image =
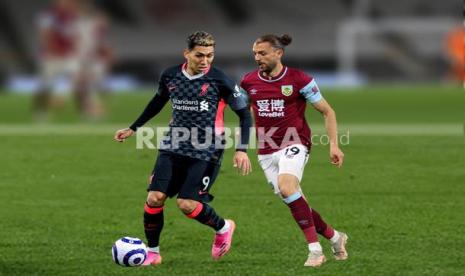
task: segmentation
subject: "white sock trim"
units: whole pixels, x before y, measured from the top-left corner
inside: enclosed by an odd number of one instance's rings
[[[316,242],[308,244],[309,251],[312,252],[319,251],[317,252],[322,252],[323,250],[321,244],[319,242]]]
[[[225,224],[221,229],[216,232],[218,234],[223,234],[229,230],[230,228],[230,223],[226,220],[225,219]]]
[[[148,247],[147,250],[154,253],[160,253],[160,249],[158,245],[157,247]]]
[[[340,236],[339,232],[335,230],[334,229],[334,234],[332,238],[330,238],[331,243],[335,244],[333,243],[335,243],[339,240]]]

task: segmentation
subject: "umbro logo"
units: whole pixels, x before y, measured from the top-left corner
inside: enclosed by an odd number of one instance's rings
[[[251,89],[250,92],[251,95],[255,95],[258,91],[255,89]]]

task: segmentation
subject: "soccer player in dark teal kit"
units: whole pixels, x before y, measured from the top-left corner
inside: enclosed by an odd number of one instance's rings
[[[224,104],[228,104],[240,119],[241,140],[234,156],[234,166],[238,168],[243,176],[251,172],[251,164],[246,152],[251,124],[251,117],[246,98],[237,85],[221,71],[211,65],[214,58],[215,39],[206,32],[198,31],[187,37],[187,47],[184,51],[185,63],[167,69],[161,74],[158,91],[137,120],[128,128],[116,131],[115,140],[120,142],[134,134],[136,130],[161,111],[165,104],[171,99],[173,111],[168,133],[160,148],[148,189],[148,196],[144,208],[144,227],[149,249],[149,253],[144,265],[159,265],[162,260],[159,247],[159,240],[164,222],[163,211],[165,199],[177,195],[177,205],[186,216],[194,219],[214,229],[216,233],[212,248],[212,256],[216,261],[229,251],[235,227],[234,221],[220,217],[208,203],[212,197],[208,193],[218,172],[222,157],[222,150],[213,140],[221,136],[223,124],[222,120]],[[180,139],[181,128],[183,136],[188,135],[189,139]],[[185,130],[192,131],[186,135]]]

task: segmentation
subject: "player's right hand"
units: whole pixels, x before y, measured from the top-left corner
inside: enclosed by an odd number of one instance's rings
[[[233,165],[236,169],[237,168],[241,175],[245,175],[249,174],[252,170],[251,163],[246,153],[241,151],[236,151],[236,152],[233,159]]]
[[[134,133],[134,131],[133,130],[129,128],[124,128],[126,129],[121,129],[117,131],[116,132],[114,137],[114,141],[115,140],[119,142],[124,142],[125,139],[133,135]]]

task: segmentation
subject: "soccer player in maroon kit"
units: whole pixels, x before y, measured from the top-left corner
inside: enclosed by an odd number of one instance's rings
[[[50,8],[40,14],[38,19],[40,56],[39,57],[40,62],[39,66],[42,81],[39,90],[34,97],[33,104],[34,110],[39,117],[44,117],[52,100],[53,87],[57,77],[64,76],[69,79],[73,90],[76,88],[80,69],[76,46],[78,42],[78,37],[76,25],[79,15],[79,4],[77,0],[55,0]]]
[[[337,133],[337,125],[335,112],[322,96],[314,79],[300,70],[284,66],[281,61],[285,47],[291,43],[292,39],[289,35],[278,36],[271,34],[259,37],[253,45],[253,53],[259,69],[245,75],[240,86],[248,93],[255,120],[259,146],[258,159],[268,181],[273,187],[276,194],[280,196],[288,206],[295,220],[303,232],[308,243],[309,253],[305,266],[319,267],[326,259],[318,239],[317,233],[331,241],[333,254],[336,260],[345,260],[348,256],[345,246],[348,238],[346,234],[335,230],[323,220],[317,211],[311,208],[300,187],[300,183],[311,145],[310,130],[305,118],[305,109],[308,102],[324,116],[326,127],[330,142],[330,159],[332,164],[338,167],[342,166],[344,154],[338,146]]]

